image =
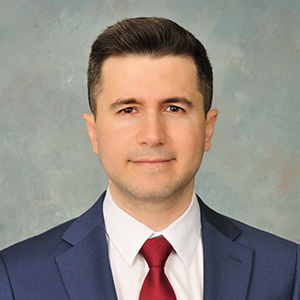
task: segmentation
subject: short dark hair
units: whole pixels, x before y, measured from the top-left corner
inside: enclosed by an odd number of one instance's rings
[[[90,108],[96,119],[97,104],[96,101],[101,89],[101,73],[103,62],[109,57],[115,56],[136,55],[148,55],[159,58],[168,55],[183,55],[190,56],[194,61],[197,67],[199,91],[202,93],[204,101],[204,108],[205,116],[211,107],[213,88],[213,74],[211,65],[204,47],[192,34],[182,27],[169,19],[153,17],[140,17],[126,19],[108,27],[104,32],[100,34],[93,44],[91,50],[89,61],[88,74],[88,95]]]

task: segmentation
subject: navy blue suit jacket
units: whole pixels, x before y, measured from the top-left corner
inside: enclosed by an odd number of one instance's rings
[[[0,300],[110,300],[117,299],[109,261],[104,221],[102,212],[103,194],[91,209],[78,218],[58,226],[40,235],[19,243],[0,252]],[[218,214],[209,208],[199,199],[201,209],[202,233],[204,252],[204,300],[300,300],[300,246]]]

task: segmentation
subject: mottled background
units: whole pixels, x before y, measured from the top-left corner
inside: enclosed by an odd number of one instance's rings
[[[195,34],[206,45],[215,73],[214,105],[220,112],[211,151],[207,153],[197,179],[196,190],[206,202],[215,209],[247,223],[300,243],[300,117],[300,1],[296,0],[184,0],[161,0],[157,1],[133,0],[31,0],[0,0],[0,67],[0,97],[1,101],[0,120],[1,169],[0,174],[0,248],[39,233],[55,225],[80,214],[93,204],[107,184],[97,156],[92,153],[82,114],[89,111],[86,88],[86,71],[90,46],[99,33],[107,26],[126,17],[141,16],[163,16],[171,18]]]

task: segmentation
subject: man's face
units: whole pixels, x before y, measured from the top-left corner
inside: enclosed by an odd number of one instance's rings
[[[195,175],[200,165],[204,151],[210,149],[210,142],[217,114],[217,110],[210,111],[205,119],[202,94],[198,91],[197,78],[197,71],[194,61],[188,57],[171,55],[160,58],[153,58],[149,56],[134,56],[110,57],[104,63],[102,69],[102,76],[101,91],[97,101],[97,119],[95,124],[93,115],[84,115],[87,121],[89,135],[92,142],[94,152],[99,155],[103,166],[108,178],[110,189],[114,198],[130,199],[148,201],[160,201],[174,197],[184,193],[192,193]]]

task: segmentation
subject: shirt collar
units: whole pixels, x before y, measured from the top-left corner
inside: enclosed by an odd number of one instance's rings
[[[166,228],[159,232],[155,232],[148,227],[131,216],[117,206],[113,200],[108,187],[103,205],[103,211],[107,234],[122,256],[129,265],[131,265],[136,257],[145,241],[149,238],[156,236],[163,235],[170,243],[185,265],[189,267],[200,236],[201,232],[200,208],[195,193],[194,193],[190,204],[187,210],[182,215]]]

